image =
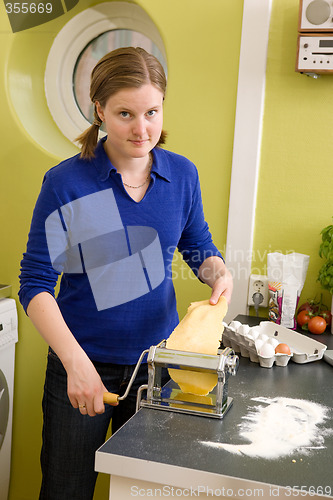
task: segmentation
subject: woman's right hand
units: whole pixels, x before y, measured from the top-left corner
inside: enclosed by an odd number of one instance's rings
[[[30,318],[40,333],[47,343],[54,351],[61,361],[67,373],[68,378],[67,387],[68,395],[71,403],[74,408],[80,408],[81,413],[93,416],[104,411],[103,395],[107,390],[93,364],[78,343],[69,329],[63,318],[58,306],[53,296],[47,292],[41,292],[34,297],[30,302],[27,311]]]
[[[68,396],[73,407],[75,408],[79,408],[81,414],[87,414],[92,417],[98,414],[102,414],[105,410],[103,399],[103,395],[107,390],[93,364],[83,350],[82,351],[78,350],[72,355],[70,362],[67,361],[66,365],[64,365],[68,376],[67,388]]]

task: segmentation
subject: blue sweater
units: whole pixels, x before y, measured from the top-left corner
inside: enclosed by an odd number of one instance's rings
[[[34,210],[28,242],[21,264],[19,299],[26,310],[31,299],[40,292],[47,291],[53,295],[58,276],[62,275],[57,301],[65,321],[76,339],[92,360],[122,364],[134,364],[143,350],[167,338],[178,323],[175,294],[172,279],[172,262],[175,249],[179,250],[195,274],[203,261],[211,255],[221,256],[214,244],[204,218],[198,174],[195,166],[184,157],[159,148],[154,148],[151,181],[144,197],[140,202],[135,202],[124,189],[121,177],[108,159],[103,146],[104,138],[97,145],[95,159],[84,160],[78,155],[64,161],[47,172]]]

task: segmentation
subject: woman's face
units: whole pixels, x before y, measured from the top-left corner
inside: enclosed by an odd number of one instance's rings
[[[122,89],[108,99],[104,108],[96,100],[96,108],[99,116],[104,122],[107,133],[107,150],[110,154],[112,160],[135,158],[143,158],[154,148],[159,140],[161,134],[163,123],[163,94],[158,88],[151,84],[146,84],[138,88]]]

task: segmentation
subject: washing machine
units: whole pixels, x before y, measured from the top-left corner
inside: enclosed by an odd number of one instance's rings
[[[0,500],[8,500],[8,495],[10,476],[11,452],[13,403],[14,381],[15,349],[15,345],[18,339],[16,300],[9,298],[0,299]]]

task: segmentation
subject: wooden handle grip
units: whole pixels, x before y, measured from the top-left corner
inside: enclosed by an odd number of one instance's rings
[[[117,405],[118,403],[118,397],[120,396],[114,393],[106,392],[103,396],[103,402],[110,405]]]

